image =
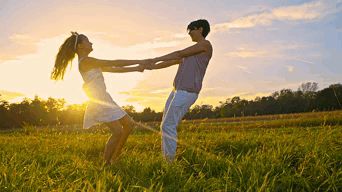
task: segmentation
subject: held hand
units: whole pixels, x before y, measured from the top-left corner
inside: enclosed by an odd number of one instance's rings
[[[153,68],[153,64],[147,64],[149,65],[145,65],[144,68],[147,70],[152,70]]]
[[[143,65],[145,69],[152,70],[155,64],[156,63],[152,60],[154,59],[144,59],[146,60],[142,60],[141,65]]]
[[[140,60],[139,64],[144,66],[149,65],[150,61],[150,59],[143,59],[145,60]]]
[[[144,72],[145,68],[146,67],[141,64],[139,64],[138,68],[137,66],[137,71],[142,72]]]

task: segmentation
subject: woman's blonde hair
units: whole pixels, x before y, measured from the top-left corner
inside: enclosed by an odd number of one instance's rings
[[[55,62],[53,70],[51,74],[51,79],[56,80],[63,80],[66,68],[67,67],[69,63],[71,63],[74,58],[76,54],[77,48],[77,44],[81,41],[84,36],[84,35],[76,33],[77,32],[72,32],[72,35],[66,39],[62,45],[60,47],[58,52],[56,56]]]

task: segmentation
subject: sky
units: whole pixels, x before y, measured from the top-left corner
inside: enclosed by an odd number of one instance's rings
[[[299,0],[214,0],[208,1],[188,0],[158,1],[146,0],[142,1],[136,0],[117,1],[101,0],[48,1],[42,0],[0,0],[0,89],[1,99],[17,102],[26,97],[32,98],[36,95],[42,98],[64,98],[70,104],[87,102],[87,98],[82,89],[82,80],[77,68],[77,58],[73,61],[72,66],[68,68],[63,81],[56,82],[49,79],[59,47],[73,30],[87,35],[93,45],[91,56],[102,59],[143,59],[156,57],[185,48],[194,44],[186,32],[186,27],[192,20],[207,19],[211,25],[211,31],[207,38],[212,44],[214,52],[205,76],[202,90],[195,104],[199,105],[206,104],[217,106],[219,102],[237,96],[248,99],[253,99],[257,96],[265,96],[285,88],[296,90],[304,82],[317,82],[321,89],[335,83],[342,83],[342,0],[315,0],[311,1]],[[104,73],[108,92],[119,105],[132,105],[139,111],[146,107],[161,111],[172,88],[172,83],[178,66],[173,66],[168,68],[150,71],[125,73]]]

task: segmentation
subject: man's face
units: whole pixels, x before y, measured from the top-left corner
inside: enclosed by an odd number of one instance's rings
[[[196,42],[202,34],[202,28],[193,27],[193,28],[188,29],[188,33],[190,36],[193,42],[194,41]]]

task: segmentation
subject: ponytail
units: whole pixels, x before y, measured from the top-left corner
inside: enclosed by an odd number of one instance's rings
[[[66,39],[62,45],[60,47],[58,52],[56,56],[54,67],[50,78],[54,80],[63,80],[66,68],[67,67],[69,63],[71,63],[74,58],[76,54],[76,49],[78,42],[76,41],[80,41],[80,35],[72,31],[72,35]]]

